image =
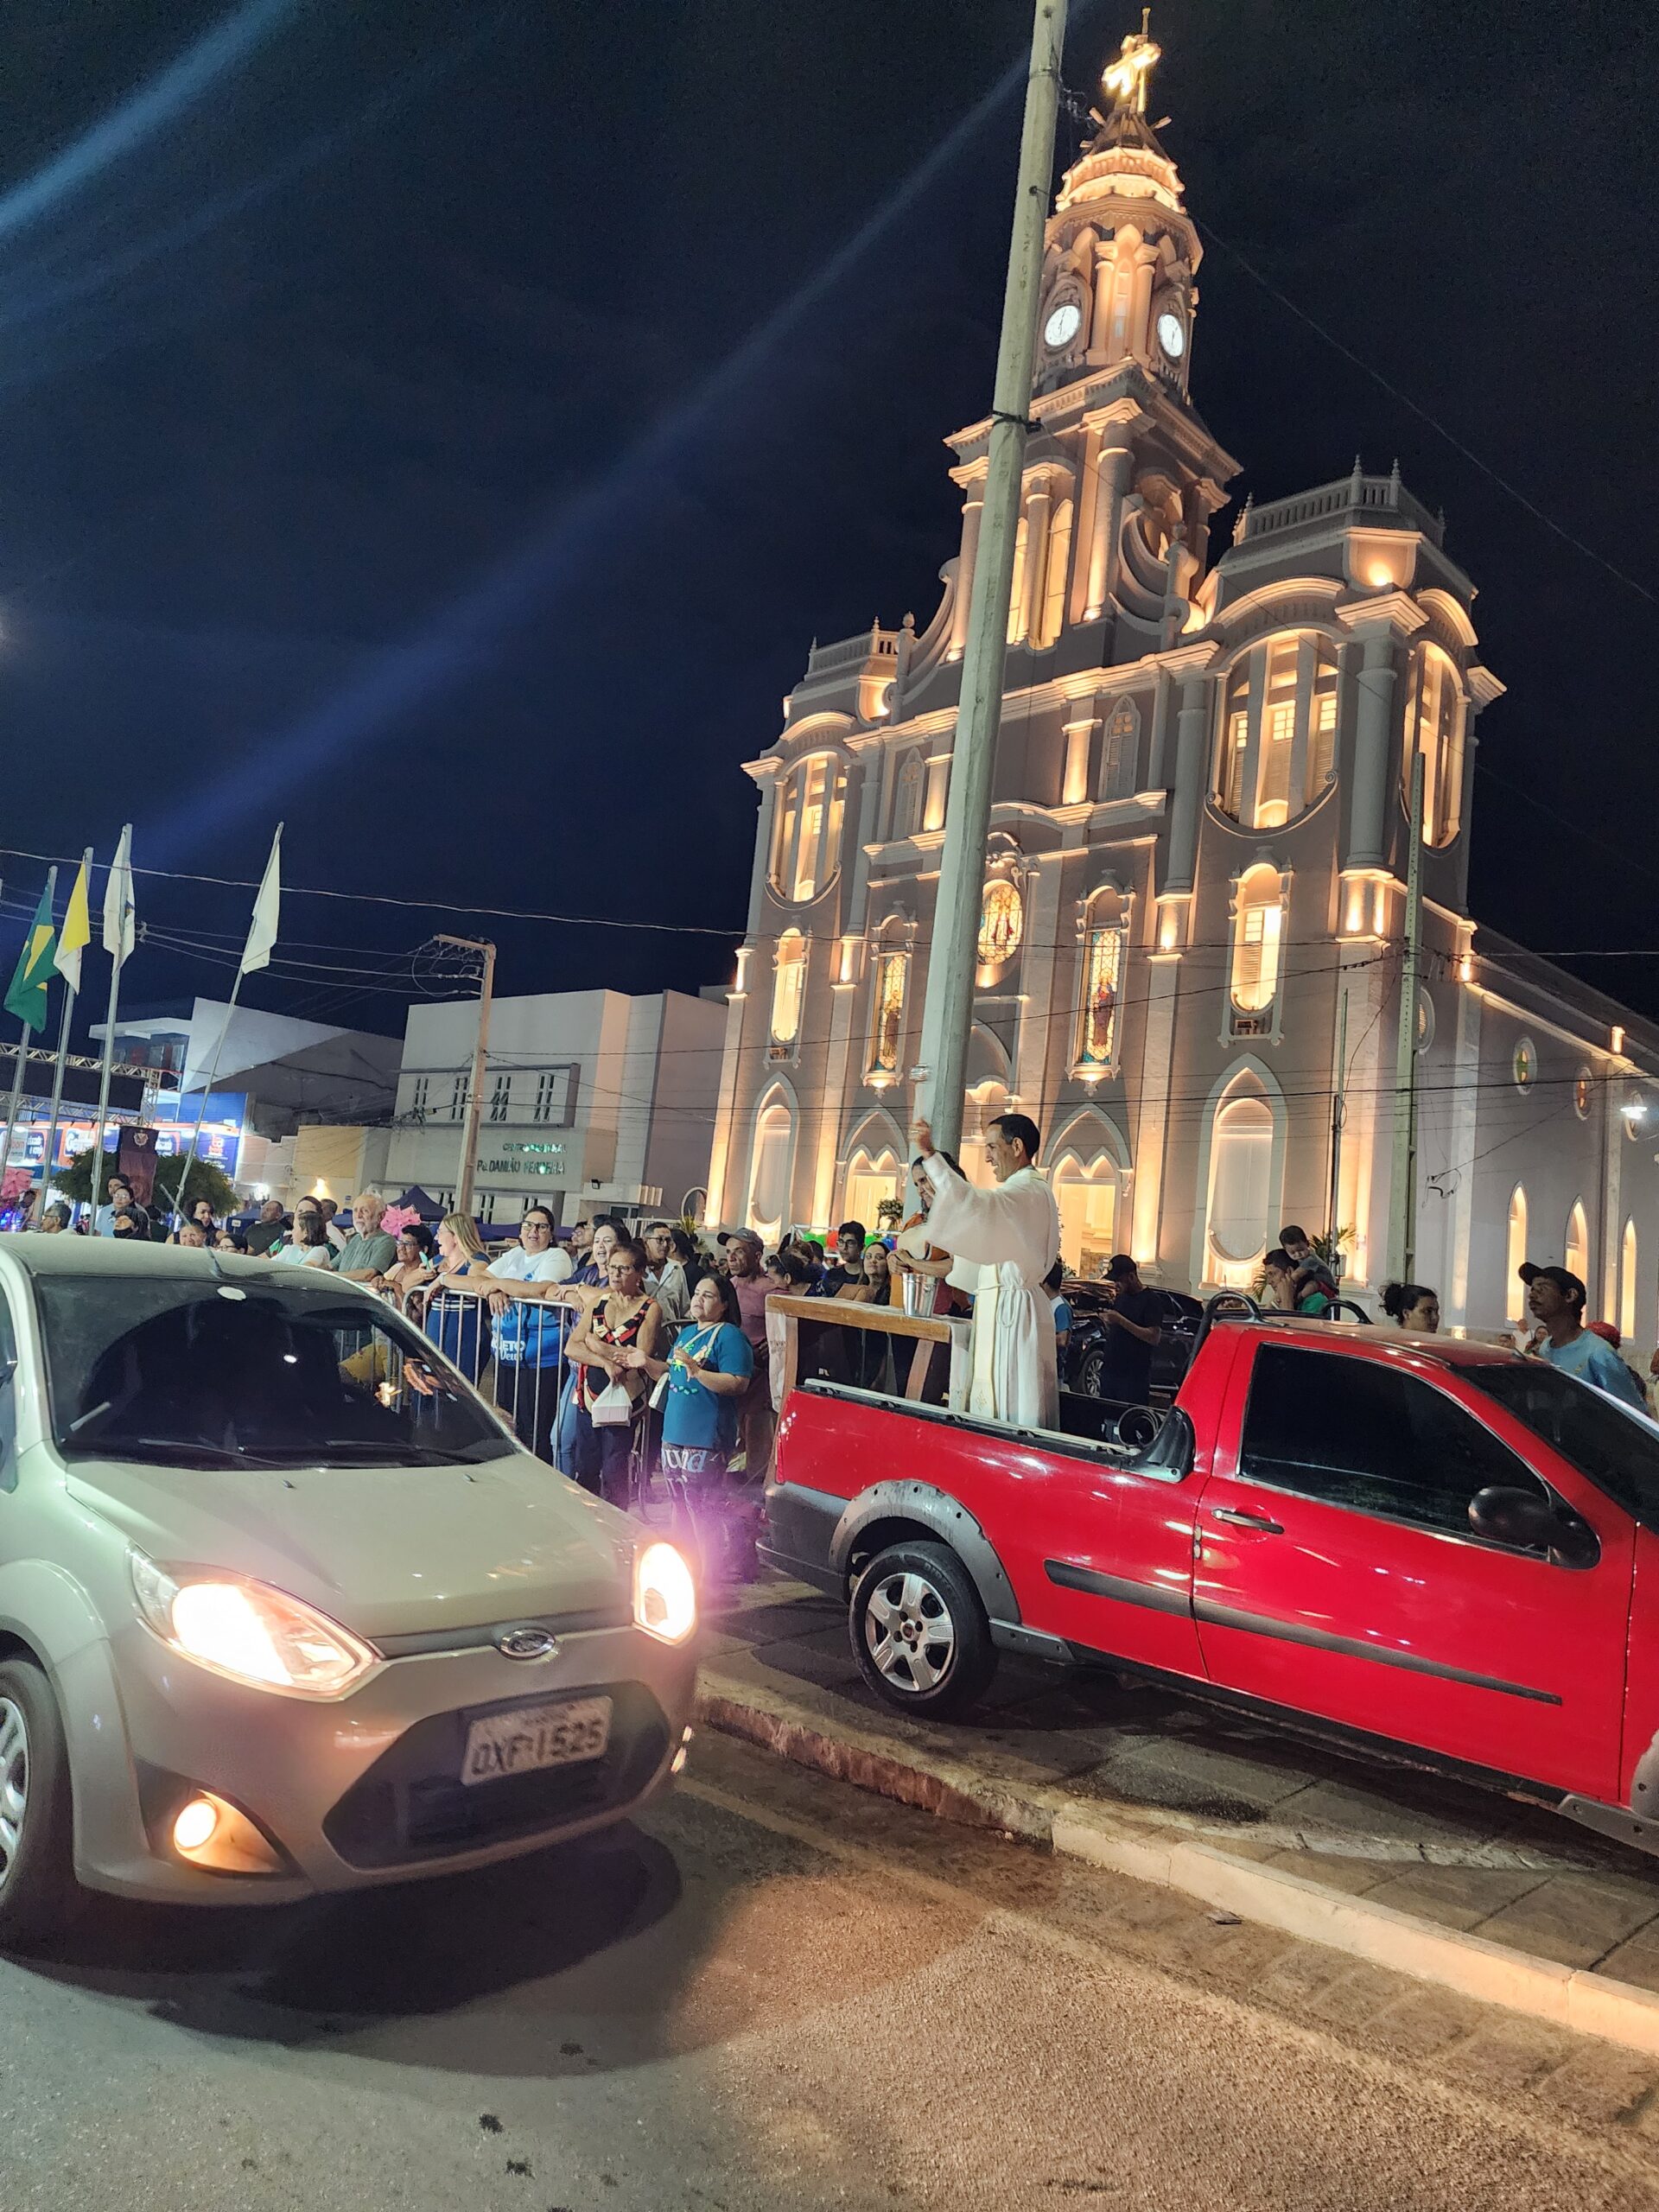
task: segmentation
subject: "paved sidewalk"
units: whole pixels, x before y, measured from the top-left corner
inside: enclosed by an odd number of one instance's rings
[[[703,1719],[882,1793],[1208,1897],[1216,1903],[1532,2012],[1659,2051],[1659,1863],[1534,1808],[1403,1766],[1332,1752],[1157,1688],[1004,1658],[982,1711],[951,1726],[909,1720],[873,1696],[851,1660],[842,1610],[803,1585],[771,1580],[739,1594],[709,1623],[700,1699]]]

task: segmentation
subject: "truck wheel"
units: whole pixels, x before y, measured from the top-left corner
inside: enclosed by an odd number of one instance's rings
[[[887,1701],[902,1710],[944,1717],[967,1708],[982,1695],[995,1675],[998,1656],[978,1593],[957,1554],[945,1544],[918,1542],[890,1547],[869,1563],[859,1575],[849,1604],[849,1633],[854,1653],[864,1677]]]
[[[19,1947],[54,1933],[68,1923],[79,1895],[73,1876],[71,1789],[67,1746],[53,1692],[41,1669],[28,1661],[15,1659],[0,1663],[0,1948]]]

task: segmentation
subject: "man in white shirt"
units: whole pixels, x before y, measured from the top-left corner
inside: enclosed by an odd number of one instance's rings
[[[1009,1112],[992,1121],[985,1148],[997,1183],[995,1190],[979,1191],[937,1152],[930,1123],[919,1117],[911,1131],[916,1150],[924,1159],[934,1194],[928,1218],[930,1239],[959,1260],[980,1263],[973,1316],[971,1413],[1020,1427],[1055,1428],[1059,1411],[1053,1312],[1042,1283],[1059,1251],[1059,1224],[1054,1197],[1034,1167],[1040,1141],[1036,1125],[1024,1115]]]

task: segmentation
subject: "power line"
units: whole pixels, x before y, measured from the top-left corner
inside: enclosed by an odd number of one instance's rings
[[[1218,246],[1280,304],[1345,359],[1433,429],[1459,454],[1542,525],[1651,605],[1659,605],[1659,596],[1551,517],[1515,484],[1470,448],[1432,413],[1401,389],[1279,288],[1236,247],[1206,223],[1194,219],[1199,232]]]

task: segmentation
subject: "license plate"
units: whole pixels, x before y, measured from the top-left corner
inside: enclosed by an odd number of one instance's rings
[[[612,1699],[601,1697],[556,1702],[480,1718],[471,1723],[461,1775],[461,1783],[470,1786],[521,1773],[584,1762],[601,1756],[607,1748],[612,1715]]]

